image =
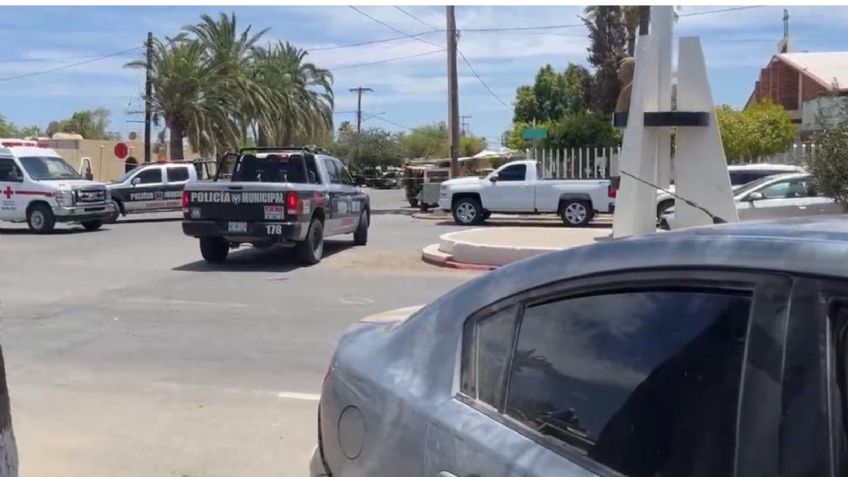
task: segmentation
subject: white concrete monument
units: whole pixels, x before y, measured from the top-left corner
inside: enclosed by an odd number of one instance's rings
[[[631,91],[631,98],[619,164],[621,178],[613,224],[613,236],[617,238],[656,232],[656,207],[657,189],[650,184],[666,189],[673,178],[676,194],[707,210],[709,214],[678,199],[675,204],[675,228],[738,221],[710,88],[699,37],[684,37],[679,39],[676,111],[672,111],[672,62],[674,11],[672,6],[652,6],[650,10],[649,32],[640,31],[635,54],[635,71]],[[673,174],[670,153],[670,137],[672,127],[676,127],[676,147]]]

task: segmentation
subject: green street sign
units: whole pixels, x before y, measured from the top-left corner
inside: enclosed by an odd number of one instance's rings
[[[522,133],[522,138],[525,140],[530,140],[543,139],[547,138],[547,130],[544,128],[527,128]]]

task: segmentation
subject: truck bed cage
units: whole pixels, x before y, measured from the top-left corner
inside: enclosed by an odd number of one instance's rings
[[[303,147],[292,146],[282,147],[276,147],[263,146],[259,147],[249,147],[241,148],[237,151],[240,156],[246,152],[272,152],[295,151],[300,151],[312,154],[322,153],[323,151],[317,148]]]

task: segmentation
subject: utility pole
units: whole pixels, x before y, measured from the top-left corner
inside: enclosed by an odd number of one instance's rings
[[[783,37],[779,44],[779,53],[789,53],[791,50],[791,41],[789,35],[789,16],[788,9],[784,9],[782,18],[783,24]]]
[[[458,163],[460,139],[459,123],[460,119],[459,115],[458,92],[457,65],[457,35],[455,17],[454,6],[446,5],[447,39],[448,65],[447,64],[448,82],[449,106],[449,151],[451,162],[451,177],[455,177],[459,176],[459,163]]]
[[[470,125],[470,121],[467,120],[473,119],[471,115],[462,115],[460,116],[461,120],[461,136],[465,136],[469,134],[468,133]]]
[[[152,119],[151,104],[150,98],[152,94],[152,77],[153,37],[152,32],[148,32],[147,36],[146,51],[146,69],[145,92],[145,108],[144,131],[144,162],[147,163],[151,162],[151,123]]]
[[[351,88],[349,91],[357,93],[357,127],[356,131],[358,135],[361,131],[362,115],[361,101],[363,92],[373,92],[372,88],[366,88],[360,86],[356,88]]]

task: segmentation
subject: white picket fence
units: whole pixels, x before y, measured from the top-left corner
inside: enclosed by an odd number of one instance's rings
[[[526,154],[527,160],[534,160],[540,163],[543,177],[547,179],[576,179],[607,178],[618,175],[618,158],[621,151],[621,147],[584,147],[582,148],[550,149],[527,149]]]
[[[621,147],[584,147],[580,148],[552,149],[526,149],[526,159],[539,161],[544,178],[565,179],[582,179],[615,177],[619,175],[619,158],[621,151]],[[815,145],[810,143],[796,143],[785,152],[769,156],[765,156],[750,160],[744,160],[735,164],[752,164],[761,163],[802,165],[808,155],[815,149]]]

